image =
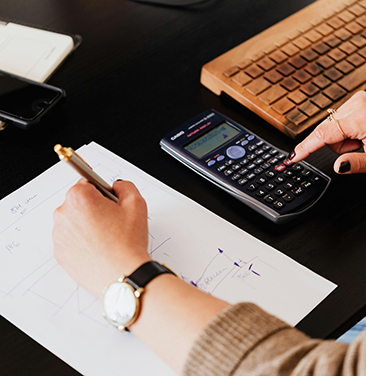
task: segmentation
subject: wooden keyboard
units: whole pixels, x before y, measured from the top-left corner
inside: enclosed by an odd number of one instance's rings
[[[337,108],[357,91],[366,89],[366,0],[319,0],[314,3],[250,39],[203,66],[201,74],[201,83],[218,95],[224,92],[251,110],[291,138],[296,138],[300,133],[317,124],[326,117],[328,108]]]

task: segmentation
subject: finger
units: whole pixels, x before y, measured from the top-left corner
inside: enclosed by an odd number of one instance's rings
[[[334,164],[334,168],[335,172],[343,174],[366,173],[366,153],[347,153],[349,154],[344,154],[337,159]]]
[[[118,204],[122,204],[123,201],[130,197],[137,196],[141,196],[138,190],[134,184],[131,182],[118,180],[113,183],[113,189],[119,200],[118,199]]]
[[[358,140],[352,140],[348,139],[343,142],[342,142],[331,145],[327,145],[329,149],[338,154],[342,154],[357,150],[361,148],[362,144],[362,142]]]
[[[366,96],[366,92],[364,91],[358,91],[349,99],[337,109],[337,116],[340,118],[350,115],[354,112],[359,110],[360,108],[364,108],[365,104]]]

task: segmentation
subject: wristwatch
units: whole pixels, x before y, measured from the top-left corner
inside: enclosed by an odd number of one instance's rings
[[[129,276],[121,276],[118,280],[107,287],[104,293],[102,303],[103,311],[103,315],[109,323],[115,326],[121,331],[123,331],[136,320],[140,311],[140,297],[146,285],[157,276],[166,273],[177,275],[166,266],[155,261],[150,261],[142,265]]]

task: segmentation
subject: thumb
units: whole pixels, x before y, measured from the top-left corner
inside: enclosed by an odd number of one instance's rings
[[[334,164],[334,168],[335,172],[343,174],[366,173],[366,153],[348,153],[342,155],[336,160]]]
[[[131,182],[130,181],[116,180],[113,185],[113,189],[119,200],[118,201],[119,204],[122,204],[123,201],[134,198],[139,197],[141,197],[139,192],[135,185]]]

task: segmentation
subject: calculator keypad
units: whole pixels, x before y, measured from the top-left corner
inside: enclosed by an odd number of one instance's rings
[[[241,146],[232,145],[228,147],[227,158],[221,160],[223,161],[213,167],[220,176],[225,175],[239,189],[253,197],[279,213],[284,214],[295,210],[305,205],[321,192],[324,188],[326,184],[326,180],[309,167],[301,162],[292,164],[287,161],[285,155],[265,142],[252,135],[247,134],[244,140],[239,141]]]

